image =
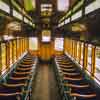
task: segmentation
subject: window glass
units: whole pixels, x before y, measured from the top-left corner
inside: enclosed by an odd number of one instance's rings
[[[87,69],[90,73],[91,72],[92,64],[92,45],[88,45],[88,64]]]
[[[82,17],[82,10],[79,11],[73,15],[72,16],[72,21],[77,19],[81,17]]]
[[[6,47],[5,43],[2,43],[1,45],[2,57],[2,70],[1,74],[4,74],[6,71]]]
[[[66,19],[65,20],[65,24],[69,23],[70,22],[70,18]]]
[[[26,11],[34,11],[36,7],[35,0],[24,0],[24,6]]]
[[[31,50],[38,50],[38,38],[37,37],[33,37],[29,39],[29,45]]]
[[[58,8],[58,11],[67,11],[69,7],[69,0],[58,0],[57,4]]]
[[[42,42],[50,42],[51,38],[51,31],[49,30],[43,30],[42,33]]]
[[[93,2],[91,3],[87,6],[86,6],[85,10],[85,14],[91,13],[92,12],[100,8],[100,0],[91,0]],[[89,1],[90,1],[90,0],[89,0]]]
[[[0,0],[0,9],[8,13],[10,13],[10,8],[7,4]]]
[[[23,18],[21,14],[15,10],[13,10],[13,16],[21,20],[23,20]]]
[[[43,36],[42,38],[42,42],[50,42],[51,39],[50,36]]]
[[[96,69],[95,74],[96,78],[100,81],[100,47],[96,47]]]
[[[58,51],[63,51],[64,47],[64,38],[55,38],[55,50]]]

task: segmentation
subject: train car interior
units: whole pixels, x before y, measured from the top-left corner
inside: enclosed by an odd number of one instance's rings
[[[0,100],[100,100],[100,0],[0,0]]]

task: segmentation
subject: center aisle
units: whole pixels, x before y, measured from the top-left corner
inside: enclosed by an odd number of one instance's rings
[[[54,72],[52,66],[51,66],[48,64],[40,64],[36,67],[39,67],[37,69],[37,73],[35,81],[33,85],[32,98],[32,100],[61,100],[59,95],[57,85],[55,84],[57,84],[55,79]]]

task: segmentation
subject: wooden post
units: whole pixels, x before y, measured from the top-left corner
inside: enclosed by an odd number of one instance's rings
[[[79,51],[78,49],[79,53],[78,59],[79,57],[79,62],[81,65],[81,59],[82,47],[81,42],[79,42]]]
[[[83,59],[83,66],[85,70],[87,70],[88,58],[88,44],[84,43],[84,52],[83,56],[84,54]]]
[[[1,76],[2,68],[2,54],[1,43],[0,44],[0,74]]]
[[[18,40],[17,42],[18,39],[16,37],[16,60],[18,60],[18,42],[17,44]]]
[[[6,44],[6,68],[8,69],[10,66],[10,52],[9,41],[7,41]]]
[[[95,54],[96,50],[96,46],[92,46],[92,77],[94,77],[96,68],[96,52]]]
[[[14,62],[14,51],[15,53],[14,48],[14,40],[12,40],[12,65]]]

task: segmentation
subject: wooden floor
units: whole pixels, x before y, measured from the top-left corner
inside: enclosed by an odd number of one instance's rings
[[[34,83],[33,86],[32,96],[32,100],[61,100],[59,95],[58,90],[56,83],[55,77],[54,76],[54,72],[52,66],[51,66],[48,64],[40,64],[36,67],[38,67],[37,72],[36,78]]]

